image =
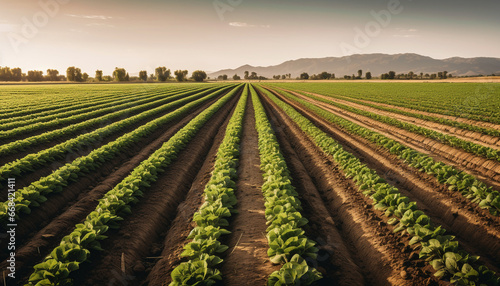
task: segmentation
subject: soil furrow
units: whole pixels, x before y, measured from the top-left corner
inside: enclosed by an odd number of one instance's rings
[[[438,183],[435,178],[423,174],[405,164],[395,156],[360,137],[351,135],[340,130],[327,121],[305,110],[296,104],[292,103],[294,107],[321,129],[343,145],[345,149],[354,154],[372,169],[376,170],[378,174],[400,190],[403,194],[409,197],[412,201],[416,201],[420,209],[430,216],[436,225],[441,225],[457,237],[466,250],[477,255],[481,255],[490,268],[496,270],[496,265],[500,263],[500,218],[492,216],[486,211],[482,210],[459,195],[451,195],[445,186]]]
[[[463,129],[425,120],[382,110],[348,101],[319,94],[314,94],[315,96],[339,103],[361,110],[389,117],[421,127],[452,136],[481,145],[492,148],[500,148],[500,137],[492,136],[468,130]],[[284,90],[290,92],[294,91]]]
[[[77,137],[83,134],[86,134],[109,125],[126,119],[146,111],[148,110],[143,110],[141,111],[129,112],[111,120],[102,121],[91,127],[88,127],[71,134],[65,135],[59,138],[51,139],[49,142],[37,143],[29,147],[25,150],[19,151],[14,154],[10,154],[0,157],[0,166],[24,157],[30,154],[39,152],[46,149],[53,147],[66,141]],[[150,121],[160,117],[172,111],[172,109],[161,112],[148,118],[142,120],[128,127],[124,128],[124,131],[120,131],[119,134],[113,134],[104,138],[100,137],[98,141],[92,144],[96,146],[100,144],[104,145],[109,142],[128,132],[134,130],[138,127]],[[71,157],[82,156],[92,151],[91,146],[82,150],[75,151],[73,155],[66,155],[66,157]],[[154,106],[157,107],[171,103],[171,102]],[[47,132],[53,132],[51,131],[45,131],[39,133],[41,134]],[[13,142],[17,140],[9,140],[9,142]],[[64,128],[65,127],[61,127],[57,129]],[[39,134],[29,136],[34,136]],[[164,96],[168,97],[169,95]],[[120,110],[119,112],[124,110]]]
[[[18,242],[18,250],[16,254],[17,265],[21,276],[24,271],[30,271],[32,266],[42,259],[59,243],[63,236],[70,232],[75,225],[85,218],[87,214],[97,206],[99,198],[121,181],[136,167],[193,118],[218,99],[214,99],[193,111],[193,113],[179,121],[163,127],[122,154],[119,158],[100,167],[95,173],[83,176],[78,182],[69,185],[64,192],[50,196],[48,201],[41,208],[34,209],[32,214],[18,224],[17,232]],[[7,255],[2,252],[2,259]]]
[[[142,260],[149,257],[152,244],[163,241],[161,234],[168,230],[171,223],[175,218],[178,205],[185,200],[186,196],[198,173],[206,173],[210,171],[201,169],[213,145],[218,146],[223,139],[225,128],[229,120],[229,116],[240,96],[235,96],[213,116],[197,134],[175,160],[149,189],[145,191],[144,196],[132,209],[132,215],[126,217],[120,226],[120,230],[107,233],[109,238],[102,243],[102,247],[105,251],[92,258],[93,263],[84,265],[75,278],[75,285],[123,285],[122,280],[132,280],[144,274],[145,268]]]
[[[279,269],[280,265],[272,265],[267,254],[268,244],[266,237],[266,225],[264,199],[261,188],[263,181],[260,164],[258,145],[258,134],[255,128],[255,117],[252,100],[248,97],[243,125],[243,131],[240,149],[240,160],[238,170],[238,178],[235,192],[238,202],[236,206],[237,213],[232,220],[229,229],[232,233],[227,241],[229,248],[223,262],[221,269],[224,285],[238,285],[242,286],[265,285],[267,280],[271,273]]]
[[[328,203],[328,209],[347,245],[351,246],[351,252],[356,254],[354,258],[362,270],[368,285],[436,285],[437,281],[431,274],[429,267],[424,267],[424,262],[417,259],[418,255],[407,246],[408,238],[392,233],[391,229],[385,223],[383,214],[372,209],[368,199],[358,192],[354,183],[346,178],[334,163],[320,151],[290,118],[269,100],[265,99],[267,105],[272,106],[273,120],[279,121],[287,138],[295,150],[301,150],[297,153],[306,168],[310,171],[323,200]]]
[[[374,130],[387,137],[410,147],[420,152],[431,155],[437,161],[441,161],[452,166],[465,171],[477,177],[486,183],[497,188],[500,186],[500,163],[496,161],[487,159],[444,144],[432,139],[392,126],[382,123],[366,117],[355,114],[309,98],[302,96],[300,97],[336,115],[366,128]]]
[[[457,122],[464,123],[472,125],[475,125],[479,127],[495,129],[500,131],[500,125],[493,123],[483,121],[479,121],[465,118],[461,117],[441,114],[422,111],[415,109],[408,108],[390,104],[382,103],[356,98],[358,100],[370,104],[396,109],[407,112],[410,112],[423,115],[452,120]],[[314,95],[320,95],[320,94],[304,91],[302,92],[308,93]]]
[[[317,243],[317,247],[320,249],[317,260],[310,259],[307,261],[323,273],[324,278],[319,285],[365,285],[365,281],[360,268],[355,262],[355,253],[350,253],[343,239],[340,234],[336,223],[330,214],[325,203],[322,199],[314,182],[307,169],[300,160],[296,152],[301,152],[301,150],[294,150],[285,134],[284,129],[272,114],[272,111],[266,106],[266,113],[272,118],[271,123],[279,142],[281,150],[285,158],[289,170],[293,179],[292,183],[299,194],[303,209],[302,213],[309,221],[306,231],[306,235]]]

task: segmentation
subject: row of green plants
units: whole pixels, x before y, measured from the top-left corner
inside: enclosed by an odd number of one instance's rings
[[[307,264],[306,259],[316,259],[318,250],[315,243],[306,236],[303,228],[309,221],[301,215],[302,206],[296,191],[292,184],[292,180],[272,127],[256,92],[252,86],[251,93],[255,113],[256,127],[258,134],[258,145],[260,156],[260,167],[263,174],[264,183],[261,188],[265,199],[265,216],[267,223],[268,256],[273,264],[283,264],[280,270],[273,272],[268,279],[268,286],[295,285],[309,285],[322,278],[321,273]]]
[[[96,101],[101,101],[111,97],[116,99],[136,93],[151,92],[149,93],[168,92],[183,89],[194,88],[196,85],[186,85],[174,84],[166,86],[154,85],[131,84],[122,86],[116,85],[62,85],[26,86],[5,86],[0,93],[0,101],[2,105],[0,108],[0,120],[4,120],[14,118],[20,118],[37,114],[43,116],[59,112],[64,112],[76,105],[81,105],[80,108],[84,108],[90,106]]]
[[[69,152],[74,151],[86,146],[90,146],[99,140],[106,137],[117,133],[136,123],[166,111],[172,110],[192,101],[203,97],[215,91],[217,89],[210,89],[203,92],[193,95],[185,93],[175,96],[174,95],[163,101],[164,105],[157,107],[120,121],[111,124],[88,133],[83,134],[52,147],[43,150],[36,153],[29,154],[22,158],[8,163],[0,167],[0,183],[11,177],[18,177],[24,173],[34,171],[37,167],[42,167],[58,159],[62,158]]]
[[[0,128],[5,135],[8,130],[23,130],[27,132],[34,131],[41,129],[52,128],[82,121],[123,109],[154,101],[163,97],[174,95],[176,92],[164,92],[159,93],[135,93],[125,96],[121,96],[117,98],[113,97],[108,98],[102,101],[94,101],[91,106],[85,108],[81,108],[74,106],[68,111],[60,111],[55,114],[44,116],[38,114],[32,118],[28,119],[19,119],[9,123],[3,123]],[[27,126],[32,126],[34,127],[27,128]]]
[[[500,193],[479,180],[475,177],[446,164],[435,160],[430,156],[419,152],[385,136],[377,132],[361,126],[334,114],[305,100],[284,91],[276,91],[281,95],[302,105],[316,114],[335,124],[348,132],[362,137],[386,149],[393,154],[421,172],[424,172],[435,177],[439,183],[446,185],[449,190],[460,192],[466,198],[477,204],[482,208],[486,209],[493,215],[500,216]]]
[[[167,123],[177,120],[187,115],[197,106],[209,100],[219,96],[232,87],[227,87],[218,90],[208,95],[201,94],[183,99],[180,103],[176,104],[177,107],[183,106],[175,110],[142,126],[95,150],[85,156],[80,157],[56,170],[49,175],[37,181],[22,189],[17,190],[15,194],[16,212],[17,216],[21,213],[29,214],[32,208],[39,206],[47,200],[47,195],[60,192],[72,181],[76,181],[78,177],[92,172],[98,169],[103,163],[111,160],[132,144],[149,135],[163,126]],[[0,206],[0,222],[4,224],[7,223],[8,216],[7,215],[8,201],[4,201]]]
[[[98,109],[90,112],[77,114],[67,117],[62,116],[52,120],[44,122],[40,122],[29,124],[30,123],[20,122],[22,126],[8,130],[0,130],[0,140],[4,141],[16,136],[28,134],[35,131],[42,130],[50,130],[70,125],[72,127],[79,124],[83,125],[87,125],[87,120],[93,122],[101,122],[104,118],[108,119],[112,113],[116,118],[116,113],[127,111],[129,112],[131,108],[135,108],[140,105],[145,105],[150,103],[155,105],[167,98],[164,93],[159,93],[155,94],[149,94],[144,97],[146,98],[139,98],[136,101],[132,100],[115,101],[116,105],[112,105],[106,108]]]
[[[416,203],[401,194],[398,189],[390,185],[374,171],[352,154],[344,150],[340,144],[330,137],[292,107],[280,100],[267,90],[259,89],[265,94],[287,114],[312,140],[323,152],[332,158],[343,172],[347,178],[353,180],[363,194],[371,198],[374,208],[384,213],[388,218],[388,224],[395,225],[394,232],[406,232],[412,236],[410,245],[419,244],[419,257],[426,260],[436,271],[434,275],[443,279],[449,280],[452,284],[461,285],[500,285],[500,278],[492,271],[478,261],[479,257],[470,255],[460,248],[454,236],[446,234],[445,230],[439,226],[435,228],[426,214],[417,208]]]
[[[489,135],[494,136],[500,137],[500,131],[494,129],[481,127],[476,125],[473,125],[452,120],[440,117],[431,116],[412,112],[406,111],[399,109],[369,103],[369,102],[358,100],[350,97],[335,95],[329,95],[329,97],[345,100],[350,102],[389,112],[394,113],[400,114],[406,116],[420,119],[454,127],[462,129],[476,132]],[[293,90],[304,95],[308,94],[307,92],[298,90]]]
[[[65,94],[60,94],[59,89],[56,93],[54,90],[47,90],[39,87],[36,91],[30,90],[20,90],[23,96],[18,96],[4,101],[0,116],[0,120],[7,122],[13,121],[24,118],[25,119],[36,117],[35,113],[43,116],[56,113],[60,110],[63,112],[70,109],[75,105],[79,105],[80,108],[86,107],[92,105],[94,101],[98,101],[105,100],[110,97],[116,98],[129,93],[127,92],[119,92],[110,90],[105,92],[101,91],[97,94],[93,93],[90,89],[87,93],[83,94],[77,91],[71,91]],[[30,100],[26,100],[26,95],[30,95]],[[8,108],[9,104],[12,108]]]
[[[105,103],[110,102],[114,100],[124,98],[129,96],[122,93],[112,94],[106,94],[104,95],[96,96],[92,100],[90,96],[88,99],[80,103],[79,101],[73,102],[73,105],[68,106],[61,102],[53,103],[55,102],[50,102],[50,105],[53,106],[53,109],[39,112],[35,112],[26,115],[14,116],[7,118],[0,119],[0,124],[2,124],[2,129],[4,129],[10,125],[7,124],[12,123],[39,118],[44,119],[54,117],[61,113],[64,114],[71,111],[76,112],[81,109],[85,109],[93,106],[97,104],[99,105]],[[40,97],[39,101],[43,102],[41,105],[43,106],[49,103],[45,103],[46,97]],[[22,98],[17,100],[12,100],[9,102],[14,102],[20,105],[22,104]],[[62,108],[58,108],[59,104],[64,106]],[[20,110],[24,110],[21,107]]]
[[[467,83],[377,83],[374,89],[374,84],[366,83],[336,83],[332,84],[324,83],[305,83],[301,85],[300,89],[321,94],[330,95],[340,95],[352,98],[366,100],[395,106],[399,106],[421,111],[488,122],[500,124],[500,114],[497,112],[500,105],[499,95],[500,89],[496,83],[476,85]],[[297,85],[289,84],[280,84],[280,86],[290,86],[295,89]]]
[[[448,135],[432,130],[412,124],[403,122],[393,118],[358,109],[310,94],[306,94],[307,97],[329,104],[350,112],[371,118],[377,121],[381,122],[430,138],[436,140],[452,147],[460,148],[467,152],[481,156],[490,159],[500,161],[500,150],[495,149],[457,138],[457,137]]]
[[[183,93],[166,98],[164,97],[152,102],[138,106],[133,107],[96,118],[62,128],[42,133],[42,134],[33,136],[5,144],[0,146],[0,155],[14,154],[18,152],[23,151],[32,146],[38,144],[52,141],[59,138],[66,136],[103,124],[109,121],[113,121],[125,117],[130,117],[130,115],[150,110],[158,110],[163,108],[163,105],[173,101],[181,99],[184,97],[197,93],[197,91],[188,91],[190,92]],[[92,139],[97,140],[103,136],[99,133],[103,130],[106,130],[106,126],[89,133],[93,134]]]
[[[224,138],[218,150],[211,177],[204,190],[204,203],[194,215],[192,220],[197,224],[188,237],[191,241],[184,246],[184,250],[180,256],[188,260],[175,267],[171,274],[172,280],[169,286],[194,285],[213,285],[218,280],[222,280],[221,273],[217,268],[224,260],[220,257],[229,247],[221,243],[220,237],[231,233],[225,228],[230,225],[228,220],[236,211],[234,207],[237,203],[235,193],[239,155],[239,151],[246,105],[248,98],[248,85],[247,85],[227,126]]]
[[[166,142],[146,160],[133,170],[131,174],[101,198],[97,207],[88,215],[83,223],[77,224],[72,232],[63,238],[59,245],[40,263],[34,266],[34,271],[29,278],[29,285],[72,285],[71,273],[77,271],[82,263],[89,261],[91,253],[102,250],[99,242],[107,238],[104,234],[110,229],[119,228],[119,223],[128,214],[132,213],[132,205],[138,202],[143,194],[158,177],[177,157],[179,152],[183,150],[210,118],[232,98],[236,95],[241,88],[235,88],[197,116]]]
[[[136,123],[158,114],[181,106],[192,101],[214,92],[217,88],[204,91],[194,95],[190,95],[190,93],[183,93],[177,96],[173,95],[167,99],[161,101],[166,105],[160,106],[111,124],[88,133],[83,134],[52,147],[43,150],[37,153],[33,153],[15,161],[7,163],[0,168],[0,183],[10,177],[17,177],[26,172],[30,172],[35,170],[35,168],[42,167],[55,160],[63,158],[68,152],[74,151],[86,146],[90,146],[99,140],[108,136],[115,134]]]

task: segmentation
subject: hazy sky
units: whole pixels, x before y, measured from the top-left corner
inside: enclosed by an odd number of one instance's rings
[[[21,67],[25,73],[29,69],[44,70],[56,67],[63,75],[68,66],[74,65],[93,76],[96,69],[102,69],[105,74],[111,74],[114,67],[125,67],[132,75],[145,68],[151,74],[156,66],[166,66],[171,69],[181,69],[214,71],[225,68],[235,68],[244,64],[259,65],[273,65],[291,59],[349,55],[355,53],[401,53],[412,52],[436,58],[490,56],[500,58],[500,0],[457,1],[405,0],[328,0],[136,0],[0,0],[0,66]]]

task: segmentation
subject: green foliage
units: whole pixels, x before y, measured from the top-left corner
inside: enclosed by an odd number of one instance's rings
[[[190,112],[197,106],[220,95],[230,87],[210,89],[187,97],[185,93],[160,100],[164,103],[168,103],[131,117],[78,137],[50,148],[28,156],[0,168],[0,179],[5,179],[10,176],[32,170],[37,166],[53,161],[66,152],[84,146],[85,143],[90,144],[102,136],[115,133],[133,124],[158,113],[175,108],[177,109],[140,127],[93,151],[88,155],[80,157],[56,170],[51,174],[22,189],[17,190],[15,199],[16,205],[16,213],[29,213],[32,207],[36,207],[47,200],[46,196],[51,193],[63,191],[63,188],[83,174],[90,173],[96,169],[105,162],[114,158],[123,150],[156,130],[161,126],[174,120],[181,118]],[[6,225],[8,217],[7,212],[8,200],[0,204],[0,222]]]
[[[272,274],[269,278],[268,285],[308,285],[314,281],[322,278],[321,274],[314,269],[308,267],[303,258],[308,257],[315,259],[318,251],[313,241],[306,237],[301,227],[305,226],[308,222],[300,213],[301,209],[300,202],[297,198],[297,193],[291,183],[291,178],[276,137],[256,92],[252,86],[251,91],[255,114],[261,165],[264,182],[262,189],[265,199],[265,215],[267,222],[267,236],[269,247],[268,252],[271,262],[275,264],[284,263],[281,270]]]
[[[188,71],[186,70],[176,70],[174,73],[177,81],[180,82],[186,81],[186,77],[188,73]]]
[[[361,126],[343,118],[335,115],[311,103],[283,91],[277,91],[282,95],[301,104],[320,116],[337,125],[351,133],[358,135],[386,149],[420,171],[433,176],[437,178],[439,182],[447,185],[450,190],[457,191],[461,193],[466,198],[477,204],[482,208],[488,209],[491,214],[496,216],[500,216],[500,192],[494,190],[473,176],[441,162],[438,162],[428,155],[417,151],[370,129]],[[334,102],[317,97],[313,98],[332,104]]]
[[[460,285],[499,285],[500,277],[496,277],[495,274],[477,262],[477,257],[470,256],[460,249],[453,236],[445,235],[445,230],[439,227],[434,227],[429,218],[405,197],[400,194],[398,189],[388,184],[373,171],[352,154],[344,150],[341,145],[318,128],[310,121],[289,105],[280,100],[273,94],[266,89],[258,88],[287,114],[315,143],[325,153],[333,158],[341,170],[358,185],[360,191],[367,196],[370,196],[376,209],[383,211],[391,219],[390,224],[397,224],[394,232],[406,231],[413,236],[411,244],[420,243],[422,247],[419,256],[429,261],[439,259],[444,263],[451,256],[450,252],[456,255],[454,260],[450,260],[446,271],[440,268],[436,270],[437,275]],[[464,274],[460,269],[465,269],[467,273],[472,273],[465,279],[461,279]],[[481,273],[482,268],[484,275],[474,276],[475,271]],[[458,270],[462,274],[455,276]],[[442,265],[435,262],[433,266]],[[403,215],[399,217],[403,211]]]
[[[220,236],[231,232],[223,228],[229,225],[227,218],[231,217],[236,200],[234,192],[238,161],[243,122],[248,95],[248,86],[245,86],[243,93],[227,126],[225,136],[218,150],[212,175],[204,190],[205,202],[193,216],[193,221],[197,224],[188,237],[193,240],[184,246],[184,250],[180,256],[190,260],[177,266],[172,273],[172,282],[169,286],[184,285],[212,285],[217,280],[222,280],[219,271],[214,267],[223,261],[219,256],[229,248],[219,241]]]
[[[157,80],[157,81],[164,82],[168,79],[170,78],[171,71],[165,67],[159,67],[155,69],[155,76]]]
[[[199,70],[197,70],[192,73],[192,77],[195,81],[200,82],[204,81],[207,77],[207,76],[206,72]]]
[[[288,285],[293,286],[310,285],[321,278],[323,276],[317,270],[307,265],[306,261],[301,257],[297,254],[292,257],[290,262],[285,263],[279,271],[273,272],[269,278],[267,285],[270,286],[283,286]]]
[[[192,260],[182,263],[173,270],[171,274],[172,278],[172,282],[169,286],[189,286],[193,285],[200,286],[207,286],[214,285],[217,280],[222,280],[222,278],[219,270],[213,268],[216,264],[218,258],[213,256],[209,256],[205,254],[198,259]]]
[[[118,228],[123,216],[131,212],[130,206],[136,203],[150,183],[156,181],[158,173],[175,159],[177,155],[189,142],[210,118],[238,92],[239,88],[235,88],[197,116],[166,142],[146,160],[133,170],[132,173],[101,198],[95,210],[90,213],[82,224],[77,224],[74,230],[61,241],[60,245],[53,250],[42,263],[35,266],[28,285],[35,285],[48,282],[54,285],[65,285],[71,282],[68,274],[79,269],[73,265],[87,261],[93,250],[101,250],[99,242],[107,237],[103,235],[109,228]],[[221,246],[208,243],[201,243],[197,246],[193,246],[189,255],[196,255],[196,250],[204,248],[209,249],[215,249],[215,253],[221,250]],[[214,264],[218,260],[199,255],[200,259],[205,258],[205,266],[208,260]],[[210,276],[217,277],[216,273]],[[202,273],[209,274],[206,270]]]

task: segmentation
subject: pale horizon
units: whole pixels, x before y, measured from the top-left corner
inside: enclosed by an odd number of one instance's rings
[[[348,1],[344,0],[334,1],[319,0],[307,1],[294,0],[288,1],[204,1],[198,0],[176,1],[161,1],[151,0],[139,2],[111,0],[107,1],[57,0],[21,0],[15,1],[0,0],[0,62],[0,66],[21,67],[23,71],[57,69],[64,75],[68,66],[76,66],[93,77],[96,69],[101,69],[107,76],[117,67],[123,67],[132,75],[146,69],[150,75],[158,65],[172,69],[203,70],[210,72],[235,68],[247,64],[254,66],[268,66],[302,58],[340,57],[355,54],[389,54],[414,53],[438,59],[457,57],[500,57],[500,20],[496,15],[500,8],[500,2],[484,1],[442,1],[438,3],[430,1]]]

